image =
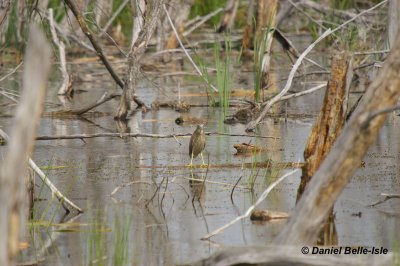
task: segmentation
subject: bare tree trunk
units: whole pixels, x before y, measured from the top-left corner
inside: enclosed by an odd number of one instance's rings
[[[374,81],[368,88],[366,93],[340,135],[337,139],[332,149],[314,175],[287,223],[276,239],[277,244],[313,244],[317,237],[320,228],[324,220],[340,194],[350,179],[353,174],[359,166],[362,159],[370,146],[375,140],[386,118],[386,114],[376,115],[373,114],[395,104],[400,96],[400,36],[398,35],[394,46],[383,67]]]
[[[128,57],[128,91],[124,91],[125,97],[121,97],[121,99],[117,113],[115,118],[123,120],[126,119],[127,111],[129,107],[124,105],[128,103],[126,97],[135,97],[135,89],[139,78],[140,72],[140,60],[144,53],[147,47],[149,41],[157,23],[162,6],[163,6],[164,0],[155,0],[151,1],[145,1],[145,6],[143,9],[144,14],[144,18],[143,25],[136,39],[132,38],[131,47]],[[143,104],[142,108],[146,108],[144,104]]]
[[[330,79],[329,79],[321,111],[319,117],[312,130],[305,148],[304,155],[305,163],[302,170],[303,171],[297,197],[299,200],[311,178],[315,173],[333,145],[336,139],[339,135],[344,125],[346,117],[346,109],[349,89],[352,77],[351,60],[351,56],[344,52],[334,55],[332,62],[332,69]]]
[[[23,79],[23,89],[20,102],[18,106],[11,131],[11,139],[8,144],[6,154],[0,170],[0,201],[2,205],[0,209],[0,265],[14,265],[18,249],[20,231],[24,230],[24,220],[26,195],[25,178],[28,160],[33,147],[35,131],[41,112],[50,65],[50,60],[51,50],[43,34],[35,27],[31,27],[29,40],[26,52]]]
[[[174,24],[178,30],[179,35],[183,34],[184,28],[184,22],[188,19],[192,5],[194,4],[194,0],[171,0],[168,6],[168,13],[170,14]],[[179,47],[179,44],[177,38],[170,25],[167,18],[164,17],[161,29],[158,29],[159,34],[162,36],[167,36],[164,46],[159,48],[163,49],[175,49]],[[168,63],[171,59],[171,54],[167,53],[163,55],[163,61]]]
[[[224,14],[222,18],[218,27],[217,32],[222,32],[228,30],[230,30],[233,26],[237,12],[237,11],[239,4],[239,0],[228,0],[225,6],[224,10]]]
[[[4,43],[6,41],[5,38],[6,37],[5,34],[7,30],[8,26],[8,22],[9,16],[10,11],[14,3],[13,0],[4,0],[0,2],[0,43]]]
[[[253,2],[256,0],[249,0],[249,3],[246,18],[246,25],[244,29],[243,35],[242,44],[244,50],[250,49],[253,45],[252,46],[253,32],[253,25],[254,7],[255,3]]]
[[[268,87],[270,83],[269,79],[270,75],[269,75],[271,67],[271,50],[273,38],[273,31],[270,30],[276,26],[276,21],[275,19],[277,11],[277,0],[261,0],[258,2],[257,15],[256,41],[260,41],[264,39],[262,35],[267,34],[264,54],[262,62],[262,77],[261,88],[264,89]]]
[[[397,34],[399,30],[400,18],[400,4],[398,0],[389,0],[388,11],[388,36],[387,45],[389,49],[393,46],[396,39]]]

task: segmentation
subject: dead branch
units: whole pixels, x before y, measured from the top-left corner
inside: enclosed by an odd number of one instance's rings
[[[381,110],[396,103],[400,95],[400,35],[398,35],[395,46],[386,60],[382,69],[378,74],[374,81],[369,87],[364,95],[362,100],[352,115],[329,153],[311,180],[291,216],[292,217],[284,228],[277,237],[276,241],[281,244],[285,243],[296,244],[314,243],[317,237],[319,229],[327,215],[342,191],[359,165],[371,144],[375,141],[381,127],[386,119],[386,115],[381,115],[376,117],[365,127],[362,126],[368,118],[370,113],[375,110]]]
[[[296,172],[300,170],[296,169],[282,176],[274,182],[268,186],[268,187],[260,196],[254,204],[254,205],[250,206],[244,214],[235,218],[235,219],[221,227],[206,235],[201,238],[202,240],[206,240],[217,234],[221,233],[224,230],[237,222],[249,216],[258,204],[259,205],[265,199],[275,186],[276,186],[282,181],[286,178],[292,175]]]
[[[19,68],[21,65],[22,67],[23,61],[21,61],[17,66],[4,76],[0,78],[0,82],[4,80],[15,73]]]
[[[373,203],[368,206],[371,206],[372,207],[380,204],[390,199],[396,198],[400,198],[400,194],[392,194],[382,193],[379,195],[384,197],[385,198],[376,201],[376,202]]]
[[[255,121],[251,121],[246,127],[246,131],[254,131],[254,130],[257,125],[266,115],[270,108],[284,96],[290,88],[295,74],[305,56],[313,49],[315,45],[330,34],[333,32],[329,29],[328,29],[300,55],[290,72],[287,83],[280,93],[278,94],[270,100],[266,101],[268,102],[263,103],[263,109],[262,111]]]
[[[119,93],[111,93],[105,92],[100,99],[93,103],[91,103],[84,107],[72,110],[61,111],[57,111],[46,113],[43,114],[46,116],[58,116],[58,117],[75,115],[78,116],[83,114],[91,110],[108,101],[116,97],[118,97],[122,95]]]
[[[101,48],[90,31],[82,14],[76,5],[73,1],[74,0],[64,0],[64,1],[71,10],[77,20],[80,27],[84,33],[88,38],[96,52],[98,56],[103,63],[110,74],[114,80],[122,90],[124,86],[123,81],[122,81],[114,70]],[[135,96],[133,99],[138,106],[140,107],[145,106],[143,102]]]
[[[306,90],[304,91],[299,92],[291,94],[284,96],[278,100],[278,102],[287,100],[289,99],[298,97],[309,94],[326,87],[327,84],[321,84],[319,85],[314,87]]]
[[[163,6],[164,10],[167,16],[169,22],[172,28],[181,47],[185,53],[191,63],[196,70],[200,77],[202,77],[205,82],[216,92],[218,92],[217,88],[208,81],[207,79],[202,73],[189,54],[183,44],[175,27],[168,12],[168,11],[164,4]]]
[[[167,138],[186,137],[191,136],[191,133],[169,134],[164,135],[160,134],[133,133],[126,133],[122,134],[118,133],[99,133],[95,134],[82,134],[66,135],[62,135],[44,136],[46,135],[36,137],[36,140],[45,140],[68,139],[83,139],[87,138],[106,137],[133,137],[137,138],[137,137],[160,138]],[[226,136],[236,136],[247,137],[262,138],[266,138],[279,139],[279,137],[265,136],[259,136],[243,134],[231,134],[227,133],[209,132],[204,133],[209,136],[213,135]]]
[[[387,2],[387,0],[385,0],[368,9],[361,12],[347,21],[337,27],[333,30],[329,29],[322,34],[318,39],[305,50],[297,60],[291,71],[289,75],[288,80],[284,88],[280,93],[270,100],[263,103],[263,110],[260,114],[255,121],[251,121],[246,127],[246,131],[253,131],[257,125],[266,115],[268,111],[272,106],[272,105],[276,103],[278,99],[282,97],[289,89],[291,85],[293,77],[302,60],[311,49],[320,41],[327,36],[341,29],[359,17],[379,7]]]
[[[103,63],[108,71],[120,88],[123,88],[123,82],[116,73],[102,50],[100,46],[95,39],[93,35],[90,31],[84,18],[81,12],[74,2],[73,0],[64,0],[65,3],[70,9],[73,13],[79,25],[83,32],[88,38],[100,59]]]
[[[195,30],[206,22],[211,18],[223,11],[225,9],[219,8],[206,15],[201,17],[197,17],[192,21],[190,21],[184,25],[185,28],[191,26],[189,29],[185,30],[182,34],[182,36],[186,37]]]
[[[55,195],[62,205],[64,209],[68,214],[72,208],[73,209],[74,209],[81,213],[84,211],[60,192],[57,188],[51,181],[36,164],[30,157],[29,160],[29,165],[32,169],[39,177],[51,191],[53,195]],[[0,136],[7,141],[8,141],[9,137],[4,131],[0,129]]]
[[[73,89],[69,74],[68,73],[66,65],[66,59],[65,46],[63,42],[58,38],[54,25],[53,10],[51,7],[49,10],[49,14],[48,18],[50,26],[51,36],[52,34],[53,41],[57,46],[59,51],[60,61],[60,63],[59,68],[62,74],[63,82],[58,91],[58,95],[65,95],[69,96],[73,93]]]
[[[118,8],[107,22],[103,28],[102,27],[100,34],[99,32],[99,37],[101,37],[108,29],[111,25],[115,19],[122,11],[129,1],[130,0],[125,0],[123,3],[122,2]]]
[[[4,159],[0,168],[0,201],[2,205],[0,209],[0,232],[2,236],[0,243],[0,265],[14,265],[16,257],[19,251],[18,245],[20,233],[24,231],[24,218],[26,194],[25,181],[26,168],[28,160],[33,148],[35,132],[42,109],[42,104],[44,100],[45,90],[50,69],[50,60],[51,50],[42,32],[37,27],[33,26],[30,29],[29,38],[25,56],[25,61],[23,79],[23,90],[21,94],[21,99],[17,109],[11,130],[12,137],[6,150]],[[5,139],[5,135],[1,136]]]

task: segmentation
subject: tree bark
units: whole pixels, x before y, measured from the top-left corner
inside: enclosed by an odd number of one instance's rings
[[[336,139],[339,135],[344,125],[346,117],[346,111],[349,89],[352,77],[351,62],[351,56],[345,52],[334,55],[332,62],[332,69],[330,79],[329,79],[321,111],[319,117],[312,130],[305,149],[304,154],[305,163],[302,170],[302,176],[297,198],[299,200],[311,178],[315,173],[333,145]]]

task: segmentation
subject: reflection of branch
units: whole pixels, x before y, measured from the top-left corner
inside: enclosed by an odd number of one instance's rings
[[[372,207],[382,203],[390,199],[395,198],[400,198],[400,194],[391,194],[381,193],[381,196],[384,196],[384,198],[380,200],[378,200],[375,202],[369,205],[370,206]]]

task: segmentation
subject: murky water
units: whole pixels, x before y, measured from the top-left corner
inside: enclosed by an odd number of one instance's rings
[[[36,141],[33,158],[55,184],[77,204],[85,209],[84,213],[75,218],[72,214],[64,217],[57,200],[52,200],[49,191],[37,182],[37,196],[44,200],[36,202],[34,220],[51,222],[52,226],[28,226],[26,240],[31,246],[22,252],[21,261],[38,260],[41,265],[57,265],[117,264],[118,257],[124,259],[120,265],[150,265],[180,263],[194,261],[207,256],[223,247],[271,243],[284,225],[284,221],[257,223],[245,219],[207,241],[199,240],[205,235],[244,213],[273,180],[291,170],[281,166],[268,169],[242,169],[242,163],[264,162],[271,158],[273,163],[297,162],[303,160],[303,152],[313,121],[318,112],[323,95],[323,91],[314,94],[291,100],[287,104],[287,112],[312,114],[314,118],[294,119],[267,119],[258,127],[257,134],[274,137],[266,139],[248,137],[208,136],[204,156],[211,166],[208,170],[199,168],[191,170],[184,166],[189,163],[188,148],[189,138],[165,139],[141,138],[97,138],[87,139]],[[341,195],[334,208],[338,245],[384,246],[391,250],[400,240],[400,206],[397,198],[372,208],[367,205],[377,200],[380,193],[398,193],[400,187],[398,162],[400,153],[400,126],[399,117],[392,114],[383,128],[377,140],[364,159],[365,167],[359,169]],[[96,109],[103,114],[79,119],[61,119],[45,117],[41,120],[38,135],[67,135],[83,133],[90,134],[106,132],[118,132],[116,123],[112,118],[118,102],[113,100]],[[157,83],[163,85],[156,89],[147,82],[142,84],[136,93],[148,103],[155,101],[177,100],[179,94],[186,101],[206,102],[206,97],[186,97],[198,92],[202,85],[192,77],[157,79]],[[178,125],[173,121],[181,114],[169,109],[161,110],[142,114],[141,110],[132,115],[127,125],[131,132],[162,134],[194,132],[195,125]],[[294,208],[299,178],[298,173],[278,185],[258,209],[264,209],[289,212]],[[232,126],[223,124],[224,114],[219,108],[192,108],[189,115],[208,120],[204,131],[244,134],[244,126],[239,124]],[[109,82],[79,83],[78,87],[89,91],[75,96],[72,106],[81,106],[100,97],[104,91],[113,90],[116,86]],[[267,150],[252,157],[236,156],[232,145],[245,142],[263,146]],[[53,82],[46,101],[58,102],[55,94],[58,87]],[[7,129],[12,121],[8,118],[1,118],[0,122]],[[311,84],[298,83],[294,89],[301,90]],[[233,186],[240,177],[241,179],[230,200],[230,196]],[[256,177],[254,192],[249,189],[251,181]],[[112,196],[115,188],[131,182]],[[252,80],[252,73],[244,73],[245,78]],[[206,183],[190,180],[206,178]],[[197,158],[195,163],[200,165],[201,159]],[[286,62],[286,71],[291,66]],[[232,163],[232,167],[222,166]],[[52,106],[49,110],[60,108]]]

